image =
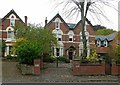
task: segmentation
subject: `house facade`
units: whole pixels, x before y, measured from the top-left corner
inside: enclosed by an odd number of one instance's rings
[[[45,29],[51,30],[55,35],[58,41],[58,46],[52,46],[52,55],[55,56],[65,56],[67,59],[72,60],[76,58],[81,57],[83,53],[82,33],[81,21],[80,21],[76,24],[70,23],[66,23],[62,17],[58,14],[57,14],[48,22],[47,18],[46,17],[45,24]],[[96,52],[102,56],[106,55],[111,49],[110,47],[113,47],[113,49],[116,45],[120,45],[120,32],[116,32],[106,36],[95,36],[95,31],[94,33],[93,27],[89,20],[87,19],[86,18],[85,33],[87,41],[87,51],[88,49],[87,56],[91,55],[90,54],[90,50],[91,48],[96,49]],[[15,37],[15,31],[14,27],[15,27],[17,23],[22,23],[22,25],[26,25],[27,23],[27,16],[25,16],[25,22],[22,21],[22,20],[13,9],[9,13],[2,18],[0,18],[0,39],[5,41],[6,45],[7,46],[5,51],[5,55],[7,55],[11,54],[11,49],[14,43],[16,42]]]
[[[15,31],[14,27],[15,27],[17,23],[22,23],[24,25],[25,24],[22,20],[13,9],[9,12],[9,13],[2,18],[0,20],[1,24],[0,22],[0,33],[1,31],[0,39],[5,41],[6,45],[5,55],[7,55],[11,54],[11,49],[13,45],[13,42],[14,44],[16,40],[15,39],[15,33],[14,35]],[[27,18],[26,19],[27,21]]]
[[[112,48],[113,49],[118,45],[120,45],[120,32],[114,32],[114,33],[104,36],[96,36],[95,39],[96,47],[96,51],[99,55],[104,57],[106,55],[110,52],[111,52]]]
[[[80,20],[77,24],[67,23],[65,22],[62,17],[58,14],[51,20],[51,21],[47,23],[47,18],[45,21],[46,25],[45,23],[45,28],[53,31],[51,32],[54,33],[58,41],[59,46],[58,44],[58,46],[53,46],[52,48],[54,57],[55,56],[65,56],[66,58],[71,60],[74,59],[79,56],[79,57],[82,56],[83,52],[82,34],[82,31],[81,22]],[[88,53],[87,51],[87,56],[89,56],[90,52],[90,48],[95,48],[95,36],[94,31],[92,25],[88,19],[86,19],[86,24],[85,31],[87,42],[87,47]]]

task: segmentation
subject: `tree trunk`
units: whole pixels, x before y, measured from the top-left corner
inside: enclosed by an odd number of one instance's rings
[[[87,39],[86,41],[85,29],[85,25],[86,17],[84,15],[84,2],[81,2],[81,14],[82,26],[82,37],[83,41],[82,39],[83,43],[83,52],[82,59],[84,60],[87,56],[87,41],[86,43]]]

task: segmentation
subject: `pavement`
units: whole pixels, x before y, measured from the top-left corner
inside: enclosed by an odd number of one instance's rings
[[[39,82],[44,83],[84,83],[95,82],[93,83],[97,82],[102,83],[102,82],[107,83],[118,83],[119,81],[119,77],[117,76],[105,75],[107,76],[74,76],[71,71],[70,66],[70,64],[68,63],[59,63],[59,68],[56,68],[56,63],[45,63],[45,69],[41,71],[41,74],[39,75],[21,75],[20,71],[17,69],[16,64],[18,64],[18,62],[14,62],[4,61],[2,63],[2,82],[5,83],[22,83],[20,82],[25,83],[41,83]]]

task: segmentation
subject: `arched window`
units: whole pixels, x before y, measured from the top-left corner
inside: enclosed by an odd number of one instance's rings
[[[62,30],[58,29],[60,30],[55,29],[51,32],[55,34],[58,41],[62,41],[62,37],[63,33]]]
[[[10,26],[15,26],[15,21],[14,16],[11,16],[10,22]]]
[[[68,33],[69,37],[69,41],[72,42],[73,42],[73,38],[74,34],[73,31],[69,31]]]
[[[9,27],[6,29],[7,33],[7,40],[13,40],[14,38],[14,29],[10,27]]]
[[[89,42],[89,34],[86,30],[85,34],[87,42]],[[80,32],[80,41],[81,43],[83,39],[82,35],[82,32]]]
[[[55,25],[56,27],[54,28],[59,29],[60,29],[60,19],[58,18],[57,17],[55,21]]]

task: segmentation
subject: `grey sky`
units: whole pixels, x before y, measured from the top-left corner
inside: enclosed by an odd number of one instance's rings
[[[0,18],[4,17],[11,9],[14,9],[23,21],[24,21],[24,16],[28,16],[28,21],[29,23],[33,23],[37,24],[39,23],[43,25],[44,25],[45,16],[46,17],[48,18],[48,22],[49,21],[59,12],[60,14],[66,22],[76,23],[80,20],[76,20],[73,16],[73,18],[65,18],[64,14],[63,16],[62,13],[62,12],[61,8],[63,7],[59,7],[55,9],[54,2],[51,2],[54,0],[0,0]],[[107,22],[103,19],[101,19],[104,24],[101,25],[103,25],[107,27],[107,28],[111,28],[115,30],[118,30],[118,13],[114,10],[112,8],[104,7],[103,5],[103,7],[106,12],[106,14],[110,20],[110,23]],[[94,20],[90,17],[92,16],[88,16],[88,18],[94,26],[96,24],[101,24],[96,21],[92,21]],[[114,1],[116,2],[110,2],[113,3],[113,6],[114,4],[117,9],[118,7],[118,0]]]

